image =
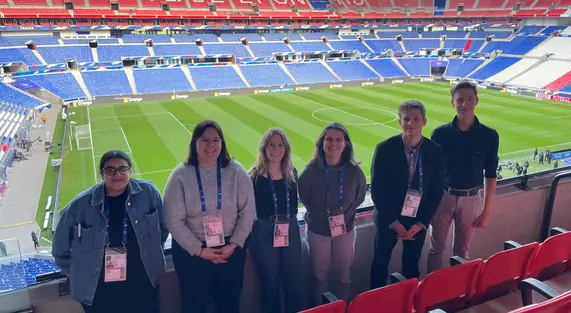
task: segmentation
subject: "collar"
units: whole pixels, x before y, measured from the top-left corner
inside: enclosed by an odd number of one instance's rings
[[[476,115],[474,118],[474,124],[465,132],[469,132],[478,129],[480,126],[481,125]],[[452,128],[458,132],[464,132],[457,127],[458,119],[456,115],[453,119],[453,120],[451,123]]]
[[[403,134],[402,132],[401,137],[404,148],[406,151],[410,151],[414,152],[420,149],[421,146],[424,140],[424,136],[421,136],[421,139],[419,143],[416,147],[409,147],[406,143],[404,136],[404,132]]]
[[[104,183],[102,182],[93,187],[91,205],[95,206],[98,205],[102,205],[104,201],[105,196]],[[129,196],[140,193],[142,189],[139,183],[134,179],[130,179],[127,188],[128,194]]]

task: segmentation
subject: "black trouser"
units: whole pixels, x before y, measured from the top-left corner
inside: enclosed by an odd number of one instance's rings
[[[388,268],[393,250],[398,240],[398,236],[396,232],[388,227],[385,223],[378,223],[383,226],[377,226],[377,231],[375,239],[374,254],[371,270],[370,279],[371,289],[378,288],[386,285],[388,274]],[[415,240],[403,240],[403,246],[402,265],[403,263],[402,274],[407,278],[418,278],[420,275],[418,264],[420,259],[426,235],[426,230],[420,230],[414,237]],[[405,225],[405,229],[409,230],[411,225]]]
[[[83,308],[85,313],[155,313],[159,312],[158,286],[153,288],[147,277],[145,276],[137,281],[122,283],[104,283],[100,282],[91,306],[82,303]]]
[[[215,264],[208,260],[205,260],[197,256],[192,256],[185,250],[174,240],[172,242],[172,249],[173,261],[180,287],[182,304],[181,313],[206,313],[209,309],[210,304],[213,298],[217,313],[239,313],[239,301],[243,283],[243,277],[246,255],[245,249],[237,247],[231,256],[227,259],[227,263]],[[229,237],[227,237],[225,242],[229,243]]]
[[[295,313],[302,310],[302,293],[303,275],[301,266],[302,258],[301,237],[297,218],[290,218],[289,233],[289,247],[273,248],[274,223],[269,221],[257,219],[254,223],[249,245],[249,250],[254,261],[260,277],[262,285],[262,290],[263,306],[266,313],[278,313],[282,312],[281,308],[280,287],[282,288],[284,295],[284,304],[286,313]]]

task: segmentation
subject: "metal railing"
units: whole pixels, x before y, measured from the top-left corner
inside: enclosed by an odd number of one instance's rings
[[[52,221],[52,232],[54,232],[56,227],[59,216],[59,207],[60,189],[62,178],[64,159],[65,154],[66,142],[68,127],[68,123],[69,119],[64,120],[64,126],[63,135],[61,139],[60,151],[60,155],[61,161],[58,171],[58,177],[55,192]]]
[[[567,178],[571,178],[571,171],[556,175],[550,185],[549,192],[543,214],[542,227],[541,225],[540,238],[541,242],[545,241],[549,236],[550,229],[555,200],[559,183],[563,179]]]

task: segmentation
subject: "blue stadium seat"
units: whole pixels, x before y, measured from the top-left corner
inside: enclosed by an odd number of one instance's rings
[[[188,91],[193,90],[188,80],[180,68],[167,68],[165,69],[137,69],[133,70],[138,93],[164,93]]]
[[[295,33],[266,33],[262,36],[268,41],[282,41],[282,39],[287,37],[290,41],[295,40],[303,40],[301,36],[299,34]]]
[[[411,52],[409,51],[417,52],[422,48],[439,48],[440,46],[440,40],[430,39],[419,39],[417,40],[403,40],[404,45],[407,51]]]
[[[376,52],[383,52],[388,49],[390,49],[394,51],[397,51],[402,52],[403,50],[400,44],[397,40],[367,40],[366,43]]]
[[[357,80],[361,80],[380,79],[380,77],[372,71],[366,65],[359,61],[336,61],[334,62],[328,62],[328,64],[333,70],[342,80],[346,81]]]
[[[278,64],[268,64],[266,65],[241,65],[240,68],[242,72],[246,79],[252,87],[271,86],[277,86],[286,84],[291,85],[296,84],[282,69]]]
[[[449,64],[443,76],[448,77],[465,77],[468,75],[484,62],[484,60],[462,59],[450,59]]]
[[[229,88],[243,88],[247,87],[233,67],[229,66],[201,66],[197,67],[189,67],[191,75],[196,85],[197,89],[202,90],[231,89]]]
[[[468,41],[468,39],[447,39],[444,44],[444,48],[449,49],[463,49],[466,45]],[[470,47],[467,51],[468,52],[477,52],[481,47],[484,43],[484,40],[472,40]]]
[[[0,82],[0,99],[5,102],[21,105],[26,107],[33,108],[44,103],[37,99],[32,97],[27,94],[6,85]]]
[[[398,35],[402,35],[403,38],[419,38],[419,36],[417,32],[410,32],[406,31],[402,30],[404,31],[384,31],[378,32],[376,33],[379,38],[389,38],[393,39]]]
[[[25,46],[25,42],[32,40],[37,45],[59,45],[59,43],[55,37],[51,35],[43,35],[39,36],[4,36],[0,37],[0,46]]]
[[[126,43],[143,43],[148,39],[152,39],[153,43],[171,43],[170,37],[168,35],[152,34],[146,34],[142,35],[138,34],[126,34],[124,35],[123,36],[123,42]]]
[[[11,262],[7,264],[0,264],[0,292],[17,289],[22,289],[37,282],[35,277],[40,274],[53,272],[61,270],[52,262],[54,261],[34,258],[29,258],[31,259],[15,262]]]
[[[221,37],[224,42],[236,42],[240,43],[242,38],[246,38],[249,41],[262,41],[262,39],[258,34],[254,33],[234,33],[230,34],[228,33],[225,33],[221,34]]]
[[[529,25],[530,26],[526,26],[520,30],[519,30],[518,34],[525,35],[532,35],[536,33],[545,28],[545,26],[541,26]]]
[[[291,46],[293,47],[296,52],[305,52],[324,51],[329,51],[331,50],[325,43],[316,41],[314,42],[291,42]]]
[[[350,40],[338,41],[331,41],[329,42],[332,47],[336,50],[357,50],[363,53],[369,53],[371,52],[363,43],[358,40],[354,39]]]
[[[203,45],[204,51],[205,49],[206,54],[231,54],[237,57],[251,57],[244,45],[240,43],[220,44],[208,43]]]
[[[218,38],[215,34],[211,33],[204,33],[204,34],[182,35],[174,35],[174,38],[177,43],[181,43],[184,42],[189,43],[193,43],[197,40],[200,39],[204,42],[219,42]]]
[[[256,57],[272,57],[274,52],[292,52],[285,43],[281,42],[282,43],[270,42],[271,43],[265,42],[267,43],[250,43],[249,46],[252,51]]]
[[[307,83],[317,83],[332,82],[339,81],[332,73],[319,62],[304,62],[302,63],[294,63],[286,64],[286,66],[289,71],[298,83],[306,84]]]
[[[155,44],[153,48],[155,56],[166,56],[187,55],[200,55],[202,54],[200,50],[196,44]]]
[[[513,33],[510,31],[471,31],[469,37],[470,38],[484,38],[488,36],[489,35],[494,35],[496,39],[497,38],[507,38]]]
[[[129,56],[133,57],[138,56],[150,56],[149,51],[147,46],[143,45],[99,45],[97,49],[98,49],[98,53],[99,61],[120,61],[121,57],[125,57]]]
[[[83,44],[87,45],[92,40],[90,39],[64,39],[63,41],[65,45],[72,44]],[[116,38],[110,38],[108,39],[96,39],[99,45],[100,44],[118,44],[119,40]]]
[[[69,100],[82,99],[86,97],[85,93],[83,91],[75,78],[71,73],[48,73],[50,74],[34,75],[26,76],[21,78],[32,81],[37,84],[41,86],[64,100]]]
[[[321,40],[321,37],[326,37],[331,40],[332,39],[339,39],[336,32],[305,32],[301,35],[307,40]],[[289,39],[292,40],[294,39]]]
[[[13,62],[20,61],[25,63],[28,65],[34,65],[41,64],[40,60],[36,56],[32,51],[26,48],[9,48],[7,49],[0,49],[0,62]]]
[[[430,63],[431,59],[427,58],[402,58],[398,60],[408,73],[412,76],[430,76]]]
[[[76,60],[78,62],[94,62],[90,46],[56,46],[44,47],[40,46],[37,49],[48,64],[61,63],[66,63],[65,59],[68,58]]]
[[[448,39],[453,38],[465,38],[467,34],[467,32],[463,31],[431,31],[429,32],[423,32],[422,34],[422,38],[439,38],[444,35],[446,35]]]
[[[510,66],[521,60],[520,58],[510,57],[498,57],[487,64],[469,77],[473,79],[484,80],[496,74]]]
[[[405,77],[407,76],[397,64],[391,59],[375,59],[373,60],[366,60],[367,63],[378,73],[382,76],[386,78],[401,77]]]
[[[133,93],[124,70],[106,70],[104,71],[87,71],[82,73],[85,83],[93,97],[106,96],[110,96],[129,95]]]
[[[544,36],[548,36],[555,31],[563,30],[568,27],[566,26],[549,26],[544,29],[540,31],[542,32],[538,35]]]

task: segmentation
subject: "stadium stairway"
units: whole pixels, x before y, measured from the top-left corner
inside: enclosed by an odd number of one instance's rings
[[[31,50],[34,55],[38,58],[43,65],[47,65],[48,64],[40,53],[35,49],[33,50]]]
[[[488,43],[486,40],[484,43],[477,52],[480,53],[481,53],[481,52],[485,47]],[[469,33],[468,34],[469,36]]]
[[[196,84],[195,84],[194,80],[191,75],[188,67],[186,66],[182,66],[181,69],[185,76],[188,80],[193,89],[193,90],[197,90]]]
[[[403,52],[407,52],[407,51],[403,42],[404,41],[399,41],[399,43],[401,47]]]
[[[368,49],[372,52],[376,52],[365,42],[367,41],[363,41],[362,44]]]
[[[250,55],[252,57],[256,57],[251,49],[249,45],[246,45],[244,46]]]
[[[519,78],[523,77],[524,76],[531,71],[542,65],[544,65],[547,60],[548,60],[547,56],[546,56],[539,58],[537,62],[530,66],[519,74],[517,75],[516,75],[507,81],[507,82],[511,82],[519,80]]]
[[[321,62],[325,67],[326,68],[340,81],[342,81],[342,80],[329,65],[328,63],[322,60],[318,61]]]
[[[406,75],[410,77],[411,76],[397,59],[393,57],[394,58],[391,58],[397,65]],[[402,46],[402,42],[400,42],[401,44]]]
[[[136,85],[134,77],[133,71],[134,70],[130,67],[124,69],[130,85],[131,87],[132,93],[133,95],[138,94]]]
[[[504,83],[512,79],[525,72],[529,68],[535,65],[540,62],[538,59],[522,58],[517,62],[506,68],[500,71],[486,80],[494,82]]]
[[[80,71],[78,70],[72,70],[71,73],[75,78],[82,90],[85,94],[87,98],[88,99],[92,99],[92,96],[88,89],[82,76]]]
[[[99,62],[99,60],[97,48],[91,48],[92,55],[94,62]]]
[[[201,55],[206,55],[206,52],[203,46],[198,46],[199,49],[201,53]]]
[[[551,91],[559,90],[568,85],[571,84],[571,71],[568,72],[552,82],[542,88]]]
[[[486,65],[491,62],[492,59],[486,59],[483,63],[467,75],[465,76],[468,77],[469,77],[476,72]],[[484,45],[486,44],[485,42]]]
[[[383,76],[378,73],[374,68],[363,59],[360,59],[360,63],[361,62],[366,66],[373,72],[380,77],[383,78]]]
[[[283,62],[279,62],[278,64],[282,69],[295,83],[295,84],[299,84],[299,83],[287,68]]]
[[[149,55],[154,57],[155,55],[153,47],[149,46],[148,47]]]
[[[252,88],[251,87],[249,83],[246,79],[242,72],[237,64],[232,65],[232,66],[239,76],[243,81],[248,88]]]

